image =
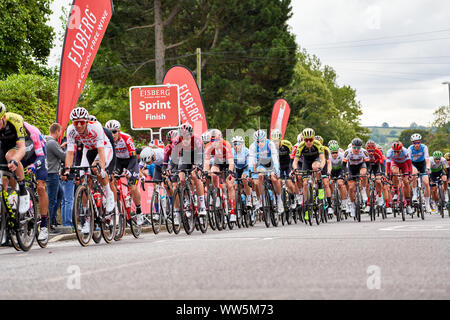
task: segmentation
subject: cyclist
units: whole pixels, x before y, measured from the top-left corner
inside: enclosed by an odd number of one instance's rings
[[[204,187],[201,179],[197,175],[201,170],[203,162],[203,143],[200,137],[193,134],[193,128],[188,122],[181,125],[179,132],[179,136],[174,140],[171,154],[171,158],[178,162],[178,170],[192,170],[190,174],[197,193],[200,204],[199,216],[206,216],[205,197]],[[179,171],[178,177],[181,184],[185,183],[186,172]],[[174,216],[179,217],[179,205],[178,201],[175,201],[174,206]]]
[[[295,191],[296,197],[298,200],[298,204],[301,205],[303,201],[303,199],[302,188],[303,184],[300,178],[299,180],[296,175],[291,174],[296,182],[294,183],[295,187]],[[290,168],[292,171],[293,165],[293,164],[297,151],[297,149],[299,145],[303,140],[303,138],[302,133],[301,133],[297,135],[297,142],[293,147],[290,156],[291,161],[290,162]],[[299,160],[298,167],[302,168],[303,158],[300,158]]]
[[[328,210],[328,214],[332,215],[334,212],[332,207],[331,196],[331,191],[329,179],[328,174],[329,176],[331,172],[330,149],[326,146],[324,146],[324,140],[321,136],[317,135],[316,137],[315,135],[315,140],[319,141],[323,147],[326,163],[325,167],[322,170],[322,181],[325,192],[326,198],[327,196]]]
[[[286,186],[290,194],[295,195],[296,202],[292,202],[291,209],[295,209],[300,202],[299,193],[298,187],[294,184],[291,178],[290,172],[292,168],[291,160],[290,155],[292,151],[293,147],[291,143],[287,140],[281,140],[281,132],[278,128],[271,131],[271,141],[273,141],[278,150],[280,167],[280,178],[286,178]]]
[[[205,131],[201,136],[202,141],[205,147],[206,147],[206,146],[210,141],[210,135],[209,131]]]
[[[26,213],[30,207],[30,196],[25,188],[24,173],[24,168],[21,161],[26,154],[26,140],[31,138],[25,128],[23,119],[20,115],[6,111],[6,108],[4,104],[0,102],[0,164],[4,165],[8,165],[8,169],[16,174],[17,180],[19,187],[19,213],[22,214]],[[8,185],[8,180],[4,179],[3,184],[4,190],[6,190]]]
[[[137,184],[139,176],[139,166],[134,143],[131,136],[121,131],[121,125],[119,121],[115,120],[109,120],[105,125],[106,128],[110,130],[113,136],[115,147],[117,160],[115,169],[120,172],[124,172],[127,176],[131,195],[136,207],[136,221],[137,225],[142,225],[143,219],[141,208],[141,198],[140,193],[137,187]]]
[[[234,159],[230,144],[226,140],[222,138],[222,133],[217,128],[210,131],[210,143],[207,145],[205,150],[204,171],[212,174],[213,183],[215,186],[219,185],[223,192],[225,200],[225,206],[228,207],[227,201],[229,200],[231,209],[230,214],[230,222],[236,222],[235,205],[234,179],[233,175],[234,169]],[[225,172],[228,168],[228,174],[225,178]],[[225,183],[228,193],[228,198],[225,190]],[[210,161],[213,156],[214,160],[211,165]]]
[[[244,138],[241,136],[234,136],[232,140],[233,147],[232,152],[234,160],[235,166],[236,178],[243,178],[244,191],[246,195],[246,205],[249,209],[252,205],[252,201],[251,197],[252,195],[252,191],[250,187],[247,179],[249,176],[249,166],[248,168],[249,160],[249,151],[245,144]]]
[[[278,178],[280,167],[278,155],[278,151],[274,143],[268,139],[267,139],[265,131],[260,129],[255,132],[253,137],[255,141],[251,145],[249,149],[249,171],[256,173],[253,175],[254,183],[254,190],[256,193],[258,198],[256,202],[256,208],[259,209],[262,205],[262,190],[264,177],[264,173],[272,168],[275,170],[271,172],[270,177],[277,197],[278,207],[278,213],[281,214],[284,212],[284,208],[281,197],[281,184]]]
[[[422,143],[421,144],[422,137],[420,134],[416,133],[411,136],[410,140],[413,144],[408,148],[412,162],[413,168],[413,174],[421,173],[422,179],[422,183],[424,187],[424,195],[426,211],[431,213],[430,202],[430,188],[428,175],[426,175],[430,173],[430,163],[428,147]],[[415,175],[413,178],[413,193],[412,200],[415,201],[417,200],[417,178]]]
[[[387,174],[390,175],[391,173],[396,174],[402,173],[407,175],[403,176],[404,194],[407,204],[407,213],[411,215],[413,212],[411,206],[411,193],[409,181],[409,176],[412,172],[412,166],[411,157],[409,151],[403,145],[400,141],[398,141],[393,143],[391,148],[387,152],[386,158]],[[394,176],[392,180],[394,185],[394,202],[397,198],[397,193],[399,181],[397,176]]]
[[[435,151],[430,159],[430,166],[431,172],[430,177],[431,181],[430,182],[433,199],[436,203],[438,200],[438,194],[436,181],[440,179],[443,183],[444,201],[449,202],[447,188],[448,190],[448,184],[446,172],[449,170],[449,165],[443,155],[441,151]]]
[[[321,176],[321,172],[326,165],[326,160],[325,158],[322,144],[319,141],[315,140],[315,131],[310,128],[305,128],[302,132],[303,141],[299,145],[297,149],[296,155],[294,160],[292,166],[294,170],[298,169],[300,159],[303,158],[301,170],[314,170],[319,171],[315,174],[319,187],[319,197],[321,201],[324,197]],[[307,179],[304,179],[303,184],[303,190],[307,190]],[[331,171],[331,167],[327,169]]]
[[[367,184],[368,179],[366,175],[367,171],[367,164],[370,160],[368,152],[362,148],[363,142],[360,138],[354,138],[351,143],[351,149],[349,149],[344,153],[344,157],[343,162],[347,165],[347,169],[350,175],[348,179],[349,190],[351,206],[351,217],[355,217],[355,210],[356,184],[355,179],[361,179],[358,177],[353,177],[358,175],[362,176],[361,190],[363,202],[367,202],[367,195],[365,191]]]
[[[164,144],[161,140],[157,139],[153,139],[149,144],[150,147],[155,148],[159,148],[164,150],[165,149],[165,145]]]
[[[21,160],[23,167],[28,167],[27,172],[35,174],[37,185],[37,190],[40,215],[41,215],[41,227],[38,240],[43,241],[48,239],[48,230],[47,226],[48,220],[48,210],[49,204],[48,195],[46,189],[46,182],[48,175],[46,156],[45,140],[39,129],[25,122],[24,123],[25,128],[29,135],[29,139],[26,139],[26,143],[27,151],[23,159]]]
[[[366,149],[368,153],[370,158],[368,171],[369,175],[373,174],[376,178],[375,185],[377,192],[377,205],[382,206],[384,198],[386,205],[386,211],[392,211],[389,204],[389,197],[388,193],[386,189],[382,187],[382,175],[384,171],[384,156],[380,150],[377,147],[374,141],[368,140],[366,143]],[[370,202],[367,202],[366,210],[368,207],[369,209],[365,211],[369,213],[370,208]],[[384,194],[382,199],[381,194]],[[370,195],[367,193],[368,197]],[[387,210],[388,208],[391,210]]]
[[[115,207],[115,196],[116,190],[114,185],[110,186],[110,181],[108,175],[112,173],[115,167],[114,150],[109,138],[107,136],[100,123],[96,122],[88,122],[89,115],[87,110],[81,107],[72,110],[70,117],[72,123],[67,130],[67,151],[64,172],[62,179],[66,181],[73,163],[75,146],[77,141],[81,141],[84,145],[81,166],[91,166],[94,162],[100,166],[100,170],[93,170],[101,184],[104,188],[106,192],[106,210],[108,213],[113,211]],[[85,233],[89,233],[90,227],[90,222],[87,218],[83,224],[81,232]],[[88,210],[85,206],[83,210]]]
[[[347,211],[345,212],[350,213],[350,206],[349,204],[347,190],[344,185],[344,180],[343,178],[345,165],[343,164],[344,154],[345,153],[338,151],[343,149],[341,149],[338,144],[328,145],[331,153],[330,162],[331,160],[331,178],[338,178],[337,183],[339,191],[340,196],[342,200],[342,207]],[[331,183],[331,188],[333,194],[334,191],[334,183]]]

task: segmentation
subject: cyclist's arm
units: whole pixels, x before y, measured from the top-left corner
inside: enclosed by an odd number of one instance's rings
[[[99,160],[100,169],[101,167],[102,171],[105,171],[106,167],[106,161],[105,152],[105,148],[103,147],[99,147],[97,148]]]
[[[26,152],[25,140],[19,139],[16,143],[17,150],[12,159],[13,160],[17,161],[15,162],[20,162],[23,158],[25,156]]]
[[[323,153],[319,154],[320,162],[320,166],[322,170],[325,167],[326,161],[325,157]]]
[[[68,150],[66,156],[65,162],[65,166],[66,168],[70,168],[72,166],[74,157],[74,151]]]

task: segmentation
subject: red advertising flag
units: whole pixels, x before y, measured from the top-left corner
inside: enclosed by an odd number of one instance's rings
[[[184,123],[189,122],[193,127],[194,133],[199,135],[208,130],[208,126],[202,98],[196,82],[191,71],[186,67],[177,65],[170,68],[166,73],[163,80],[163,84],[176,84],[179,86],[180,102],[180,110],[181,122]]]
[[[144,130],[154,128],[174,127],[179,126],[179,94],[177,85],[159,85],[155,86],[130,87],[130,104],[131,128],[134,130]]]
[[[93,62],[110,20],[113,10],[112,0],[74,0],[70,14],[65,36],[62,53],[58,93],[57,116],[57,122],[62,125],[64,130],[68,123],[71,111],[76,105]]]
[[[282,135],[280,139],[283,139],[285,134],[286,129],[290,113],[290,108],[288,102],[284,99],[278,99],[275,103],[273,109],[271,123],[271,128],[270,126],[271,131],[275,129],[279,129],[280,130]]]

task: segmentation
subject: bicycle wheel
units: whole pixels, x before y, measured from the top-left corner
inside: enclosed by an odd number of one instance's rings
[[[110,243],[114,240],[116,228],[115,229],[116,223],[116,206],[112,212],[107,213],[106,208],[101,207],[100,215],[100,219],[101,223],[100,224],[101,232],[102,236],[106,243]]]
[[[359,222],[361,221],[361,196],[359,186],[358,184],[356,187],[355,205],[356,220]]]
[[[402,221],[405,221],[406,218],[405,213],[404,203],[403,194],[403,189],[402,187],[399,191],[400,209],[402,217]]]
[[[3,204],[3,202],[0,198],[0,244],[3,240],[5,236],[7,242],[7,237],[6,232],[7,234],[6,223],[6,210]]]
[[[337,186],[335,186],[334,195],[334,200],[333,207],[337,222],[340,222],[342,213],[341,210],[341,203],[339,193],[337,189]]]
[[[295,197],[294,195],[288,194],[288,200],[287,207],[288,209],[286,215],[286,221],[288,225],[290,225],[292,224],[293,216],[296,215],[296,210],[297,206],[296,202]],[[294,204],[295,205],[295,209],[291,209],[291,208]]]
[[[269,228],[271,223],[270,219],[272,207],[270,194],[268,189],[266,188],[264,188],[262,200],[262,206],[264,222],[267,228]]]
[[[126,226],[125,212],[124,205],[120,198],[120,196],[118,193],[117,198],[117,208],[116,206],[117,215],[116,228],[114,240],[117,241],[121,240],[125,232]]]
[[[370,199],[370,209],[369,213],[371,218],[371,221],[375,221],[376,219],[375,201],[375,195],[374,186],[371,186]]]
[[[81,184],[76,190],[74,198],[73,222],[77,238],[79,242],[82,246],[87,246],[92,238],[93,232],[93,216],[92,207],[89,199],[87,187]],[[86,226],[84,232],[83,231],[83,226]],[[85,205],[82,205],[84,201]]]
[[[162,220],[162,210],[160,205],[161,203],[159,193],[154,191],[152,196],[150,210],[150,215],[152,226],[152,227],[154,234],[158,234],[160,232]]]
[[[444,215],[445,201],[441,185],[438,185],[438,208],[440,215],[441,213],[442,218],[444,218]]]
[[[36,212],[37,208],[37,203],[31,188],[25,187],[30,196],[30,208],[26,213],[22,214],[16,213],[19,217],[19,224],[16,230],[16,235],[18,243],[20,247],[23,251],[29,251],[33,244],[36,237],[37,227],[37,219],[38,213]]]
[[[242,198],[242,197],[239,186],[238,184],[236,189],[235,196],[235,211],[236,215],[237,223],[238,228],[245,227],[245,214],[243,211],[243,207],[245,204],[245,200],[243,203]]]
[[[166,193],[163,199],[161,199],[163,211],[164,220],[166,228],[166,229],[170,235],[172,233],[174,228],[173,223],[173,221],[170,214],[172,206],[172,198],[169,197],[167,193]]]
[[[180,213],[183,224],[184,229],[187,234],[189,235],[194,231],[195,227],[194,219],[193,200],[190,191],[187,187],[183,187],[180,200],[181,200],[180,205]]]
[[[207,197],[206,199],[207,203],[206,208],[207,210],[208,220],[212,230],[216,230],[215,211],[216,209],[215,204],[216,200],[215,195],[214,188],[208,188]]]
[[[36,240],[38,244],[41,248],[46,248],[48,245],[48,237],[44,240],[40,240],[38,239],[41,228],[41,216],[39,212],[38,213],[37,229],[36,234]]]
[[[284,209],[283,213],[281,215],[281,222],[283,226],[285,225],[287,218],[287,217],[289,214],[289,195],[286,195],[287,192],[283,187],[281,191],[281,196]]]
[[[215,201],[216,201],[215,205],[216,205],[214,213],[215,213],[215,222],[217,229],[217,230],[221,231],[225,229],[226,227],[225,222],[224,224],[225,219],[223,210],[224,204],[223,205],[223,200],[220,195],[220,191],[218,188],[215,193]],[[217,199],[221,199],[219,201],[219,206],[217,206]]]

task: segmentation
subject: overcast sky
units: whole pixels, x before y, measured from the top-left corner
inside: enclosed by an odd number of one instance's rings
[[[392,126],[408,126],[413,122],[422,125],[428,125],[433,119],[433,111],[440,106],[449,104],[449,88],[441,83],[450,80],[450,0],[426,0],[320,0],[312,1],[292,0],[293,16],[289,23],[300,47],[319,57],[323,64],[333,67],[336,71],[339,85],[349,85],[357,90],[357,99],[361,102],[363,114],[361,119],[364,126],[379,125],[386,121]],[[49,23],[58,31],[62,30],[59,19],[61,5],[70,8],[72,0],[55,0],[52,6],[53,14]],[[57,43],[48,62],[52,66],[57,65],[61,54],[61,44]]]

